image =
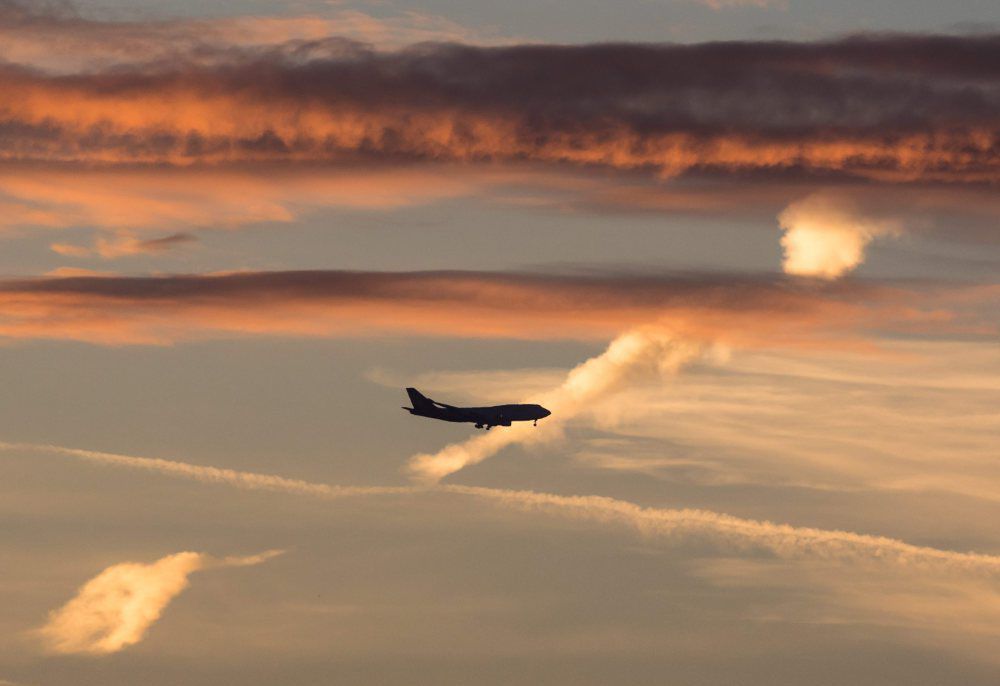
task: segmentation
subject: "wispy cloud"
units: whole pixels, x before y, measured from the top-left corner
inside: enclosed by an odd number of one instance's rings
[[[0,206],[5,210],[0,219],[0,228],[13,229],[28,227],[55,229],[88,225],[121,233],[141,229],[153,230],[230,229],[244,224],[292,222],[304,212],[319,207],[342,207],[354,209],[395,209],[474,193],[512,178],[512,174],[484,174],[474,178],[457,176],[454,169],[414,170],[386,168],[316,169],[261,168],[252,173],[231,168],[187,169],[142,168],[125,171],[103,168],[90,169],[86,175],[60,168],[15,169],[9,166],[0,170]]]
[[[190,574],[198,571],[215,568],[256,565],[283,553],[273,550],[246,557],[217,558],[197,552],[181,552],[164,557],[152,563],[127,562],[110,566],[81,587],[74,598],[50,614],[48,621],[37,633],[52,652],[71,654],[75,653],[99,655],[117,652],[142,640],[148,630],[159,618],[171,601],[188,587]]]
[[[923,503],[942,496],[1000,502],[1000,479],[995,469],[996,446],[1000,440],[1000,349],[991,341],[881,341],[881,355],[832,351],[816,354],[810,352],[715,349],[721,354],[699,355],[694,366],[664,380],[647,368],[647,377],[595,398],[571,422],[577,429],[560,452],[571,456],[577,469],[634,474],[674,483],[720,486],[741,485],[768,488],[808,489],[851,499],[877,492],[888,498],[917,496]],[[413,382],[460,404],[475,405],[490,397],[536,398],[565,381],[566,369],[530,368],[517,370],[428,372],[409,380],[384,371],[370,375],[374,381],[398,388]],[[542,427],[526,434],[530,441]]]
[[[333,207],[357,211],[394,211],[472,196],[495,206],[607,215],[626,213],[731,217],[768,223],[786,206],[814,192],[839,199],[856,214],[874,221],[896,216],[908,231],[970,241],[995,240],[1000,200],[983,188],[933,185],[875,186],[811,184],[764,179],[734,181],[721,178],[658,179],[639,175],[611,175],[590,170],[515,164],[468,165],[439,163],[424,165],[367,164],[308,166],[271,164],[249,167],[222,165],[187,167],[89,167],[84,175],[72,167],[10,163],[0,165],[0,234],[20,235],[27,230],[57,231],[66,228],[91,228],[107,234],[102,240],[110,246],[169,234],[233,230],[243,226],[290,224]]]
[[[176,233],[170,235],[147,239],[139,239],[123,233],[112,239],[102,237],[98,237],[93,247],[62,243],[54,243],[49,246],[53,251],[61,255],[73,257],[88,257],[96,255],[106,259],[112,259],[126,255],[155,254],[166,252],[183,245],[192,243],[198,240],[192,233]]]
[[[726,483],[795,486],[835,492],[939,493],[996,502],[1000,496],[1000,484],[995,468],[996,445],[1000,439],[1000,416],[994,411],[1000,402],[999,353],[992,342],[896,342],[886,345],[883,357],[830,353],[819,356],[734,351],[731,361],[717,368],[702,365],[696,373],[679,376],[669,390],[650,385],[633,389],[618,403],[601,403],[591,420],[605,439],[577,444],[581,461],[588,466],[712,484]]]

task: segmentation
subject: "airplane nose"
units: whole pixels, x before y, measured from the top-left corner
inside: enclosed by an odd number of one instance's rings
[[[547,417],[551,415],[551,412],[547,409],[543,407],[539,406],[540,411],[541,415],[541,418]]]

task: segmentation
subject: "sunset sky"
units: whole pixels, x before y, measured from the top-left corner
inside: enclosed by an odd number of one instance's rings
[[[542,1],[0,0],[0,526],[0,686],[540,685],[995,686],[1000,668],[1000,11],[996,0],[700,0]],[[407,415],[405,386],[458,406],[538,401],[553,412],[538,424],[481,430]]]

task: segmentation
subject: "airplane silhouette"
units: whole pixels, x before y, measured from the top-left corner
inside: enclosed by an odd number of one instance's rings
[[[515,421],[533,421],[537,426],[537,421],[550,415],[550,411],[538,404],[513,404],[485,407],[457,407],[434,401],[426,397],[414,388],[406,388],[413,407],[402,407],[413,415],[453,422],[474,422],[476,429],[484,427],[488,430],[494,426],[510,426]]]

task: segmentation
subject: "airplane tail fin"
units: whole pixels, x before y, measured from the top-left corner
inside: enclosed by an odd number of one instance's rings
[[[406,390],[414,409],[421,410],[433,407],[432,401],[423,395],[415,388],[408,387]]]

